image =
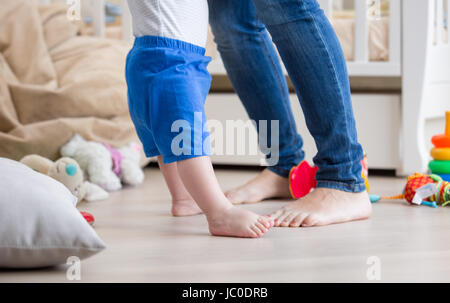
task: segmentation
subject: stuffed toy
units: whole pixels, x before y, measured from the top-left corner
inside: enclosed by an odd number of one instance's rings
[[[405,199],[411,204],[420,205],[424,205],[436,208],[438,205],[445,206],[450,204],[450,183],[445,181],[440,176],[433,174],[427,175],[416,173],[408,177],[403,193],[400,195],[389,197],[372,196],[374,197],[372,202],[376,202],[380,200],[386,200]]]
[[[72,137],[70,141],[61,147],[61,155],[75,159],[85,173],[88,180],[100,186],[108,191],[113,191],[118,190],[122,187],[122,183],[130,185],[137,185],[142,183],[144,178],[144,173],[140,166],[140,162],[141,150],[139,145],[133,142],[119,148],[114,148],[106,144],[86,140],[77,134]]]
[[[44,157],[35,154],[26,156],[20,160],[20,162],[40,173],[47,175],[65,185],[71,192],[74,196],[78,198],[76,203],[83,200],[92,201],[105,199],[110,195],[100,187],[94,184],[84,180],[82,170],[76,161],[70,158],[64,157],[54,162]]]

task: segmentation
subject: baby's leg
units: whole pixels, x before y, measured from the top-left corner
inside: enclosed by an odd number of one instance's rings
[[[207,218],[211,235],[222,236],[249,237],[253,238],[260,237],[273,226],[273,222],[271,218],[261,216],[237,207],[233,206],[223,193],[216,179],[211,162],[209,157],[203,156],[180,161],[177,164],[178,171],[181,179],[191,195],[205,214]]]
[[[214,236],[259,237],[273,226],[273,220],[242,209],[235,208],[224,195],[215,177],[209,157],[204,157],[210,152],[202,147],[209,145],[208,134],[205,130],[206,120],[204,109],[204,103],[210,87],[211,77],[206,67],[211,59],[204,56],[208,24],[208,8],[206,0],[191,1],[187,0],[151,1],[129,0],[129,5],[133,18],[133,27],[136,35],[135,46],[127,58],[127,77],[130,113],[134,122],[140,126],[137,130],[145,146],[147,156],[161,155],[166,163],[177,163],[165,165],[160,161],[162,170],[174,199],[194,199],[207,217],[210,231]],[[175,29],[169,36],[161,37],[166,28]],[[194,138],[186,137],[179,141],[180,135],[190,134],[193,128]],[[150,22],[148,16],[158,16],[159,22]],[[203,131],[200,138],[196,137],[198,124]],[[177,133],[176,128],[183,128],[181,134]]]
[[[172,197],[172,216],[187,216],[199,214],[203,211],[198,207],[198,206],[184,186],[179,176],[177,166],[177,162],[166,164],[164,164],[161,156],[158,156],[158,163],[167,185]]]

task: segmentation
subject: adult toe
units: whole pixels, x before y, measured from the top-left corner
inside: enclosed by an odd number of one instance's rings
[[[303,222],[308,215],[307,213],[300,213],[292,219],[289,225],[289,227],[299,227]]]

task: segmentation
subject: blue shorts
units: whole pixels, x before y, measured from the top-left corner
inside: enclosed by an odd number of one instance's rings
[[[205,48],[178,40],[168,38],[152,36],[143,36],[135,39],[134,45],[127,57],[126,64],[126,77],[128,88],[128,102],[130,114],[138,135],[143,145],[147,157],[162,155],[164,163],[169,163],[183,160],[194,157],[210,155],[210,144],[204,109],[204,103],[210,88],[211,77],[206,67],[212,58],[204,56]]]

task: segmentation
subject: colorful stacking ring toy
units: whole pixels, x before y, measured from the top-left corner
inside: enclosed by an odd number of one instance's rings
[[[450,134],[446,136],[447,135],[440,134],[442,135],[437,135],[432,137],[432,141],[433,145],[439,148],[449,148],[450,146]]]
[[[445,132],[444,134],[436,135],[432,137],[432,141],[433,145],[437,148],[450,148],[450,111],[446,111],[446,125]]]
[[[429,168],[433,174],[444,175],[450,174],[450,161],[446,161],[434,160],[429,162]]]
[[[442,174],[438,176],[442,178],[442,180],[443,180],[447,182],[450,182],[450,174]]]
[[[430,154],[434,160],[450,161],[450,148],[432,148],[430,152]]]

